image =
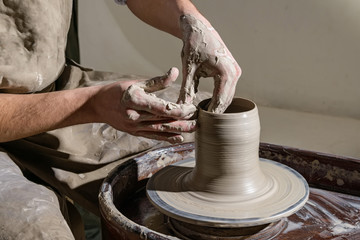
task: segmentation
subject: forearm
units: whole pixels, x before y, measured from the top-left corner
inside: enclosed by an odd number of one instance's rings
[[[0,94],[0,142],[4,142],[18,139],[54,129],[72,125],[96,121],[95,116],[91,111],[90,105],[92,96],[96,93],[98,87],[90,87],[71,90],[37,94]]]
[[[210,26],[209,22],[200,14],[196,8],[191,2],[190,0],[154,0],[150,1],[138,0],[128,0],[127,4],[129,8],[138,18],[152,26],[156,28],[169,33],[179,38],[182,38],[182,32],[180,26],[180,16],[182,15],[189,14],[195,16],[205,24]]]
[[[195,122],[185,120],[192,116],[196,110],[195,106],[191,104],[178,105],[161,99],[150,93],[166,88],[178,77],[178,69],[172,68],[167,74],[146,80],[135,80],[121,81],[106,85],[102,85],[48,93],[34,94],[0,94],[0,142],[10,141],[30,136],[55,129],[78,124],[99,122],[108,124],[117,129],[137,136],[141,136],[178,143],[183,140],[179,132],[193,132],[195,128]]]

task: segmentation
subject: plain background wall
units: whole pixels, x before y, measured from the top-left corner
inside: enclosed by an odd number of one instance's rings
[[[354,0],[244,0],[197,0],[193,2],[218,31],[243,70],[243,74],[237,87],[236,95],[251,98],[259,105],[360,119],[360,0]],[[138,20],[127,7],[115,4],[113,0],[79,0],[79,27],[82,64],[101,70],[156,76],[166,72],[172,65],[181,69],[180,53],[182,45],[181,40],[159,31]],[[208,91],[212,91],[212,80],[203,78],[199,89]]]

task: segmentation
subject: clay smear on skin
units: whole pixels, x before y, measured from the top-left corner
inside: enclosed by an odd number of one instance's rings
[[[181,26],[183,30],[184,47],[183,52],[185,59],[183,63],[183,73],[184,77],[187,76],[183,83],[179,98],[179,102],[192,102],[195,96],[199,82],[198,82],[201,77],[214,77],[215,82],[215,86],[218,86],[218,93],[214,88],[214,99],[210,102],[209,110],[218,113],[223,113],[230,102],[234,93],[236,83],[241,71],[236,68],[237,64],[236,62],[215,30],[211,27],[206,26],[205,24],[193,16],[189,15],[185,15],[181,17]],[[218,71],[223,72],[224,76],[220,76]],[[208,67],[209,62],[213,67]],[[186,42],[190,40],[190,44]],[[227,79],[222,79],[226,77]]]

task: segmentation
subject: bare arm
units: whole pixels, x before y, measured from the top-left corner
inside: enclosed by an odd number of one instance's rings
[[[176,104],[162,100],[149,93],[163,89],[170,85],[177,77],[178,69],[172,68],[167,74],[147,80],[132,80],[117,82],[112,84],[47,93],[35,94],[0,94],[0,142],[10,141],[47,131],[77,124],[96,122],[107,123],[117,129],[135,135],[176,143],[183,142],[182,132],[190,132],[195,130],[195,121],[188,120],[196,110],[195,106],[188,104]]]
[[[94,120],[86,106],[88,102],[98,89],[92,87],[84,88],[72,90],[56,92],[36,94],[0,94],[0,142],[9,141],[29,136],[58,128],[81,123],[89,122]]]
[[[180,16],[188,14],[195,16],[202,21],[210,25],[207,20],[203,17],[193,4],[188,0],[155,0],[151,1],[135,0],[128,0],[127,5],[132,12],[141,20],[158,29],[164,31],[173,35],[181,39],[182,37],[182,32],[180,24]]]

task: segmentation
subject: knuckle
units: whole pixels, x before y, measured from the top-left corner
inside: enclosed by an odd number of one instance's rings
[[[123,103],[132,103],[136,102],[136,100],[141,94],[143,91],[143,89],[139,87],[135,84],[134,84],[130,86],[129,86],[125,91],[122,99]],[[142,89],[142,92],[141,91]]]

